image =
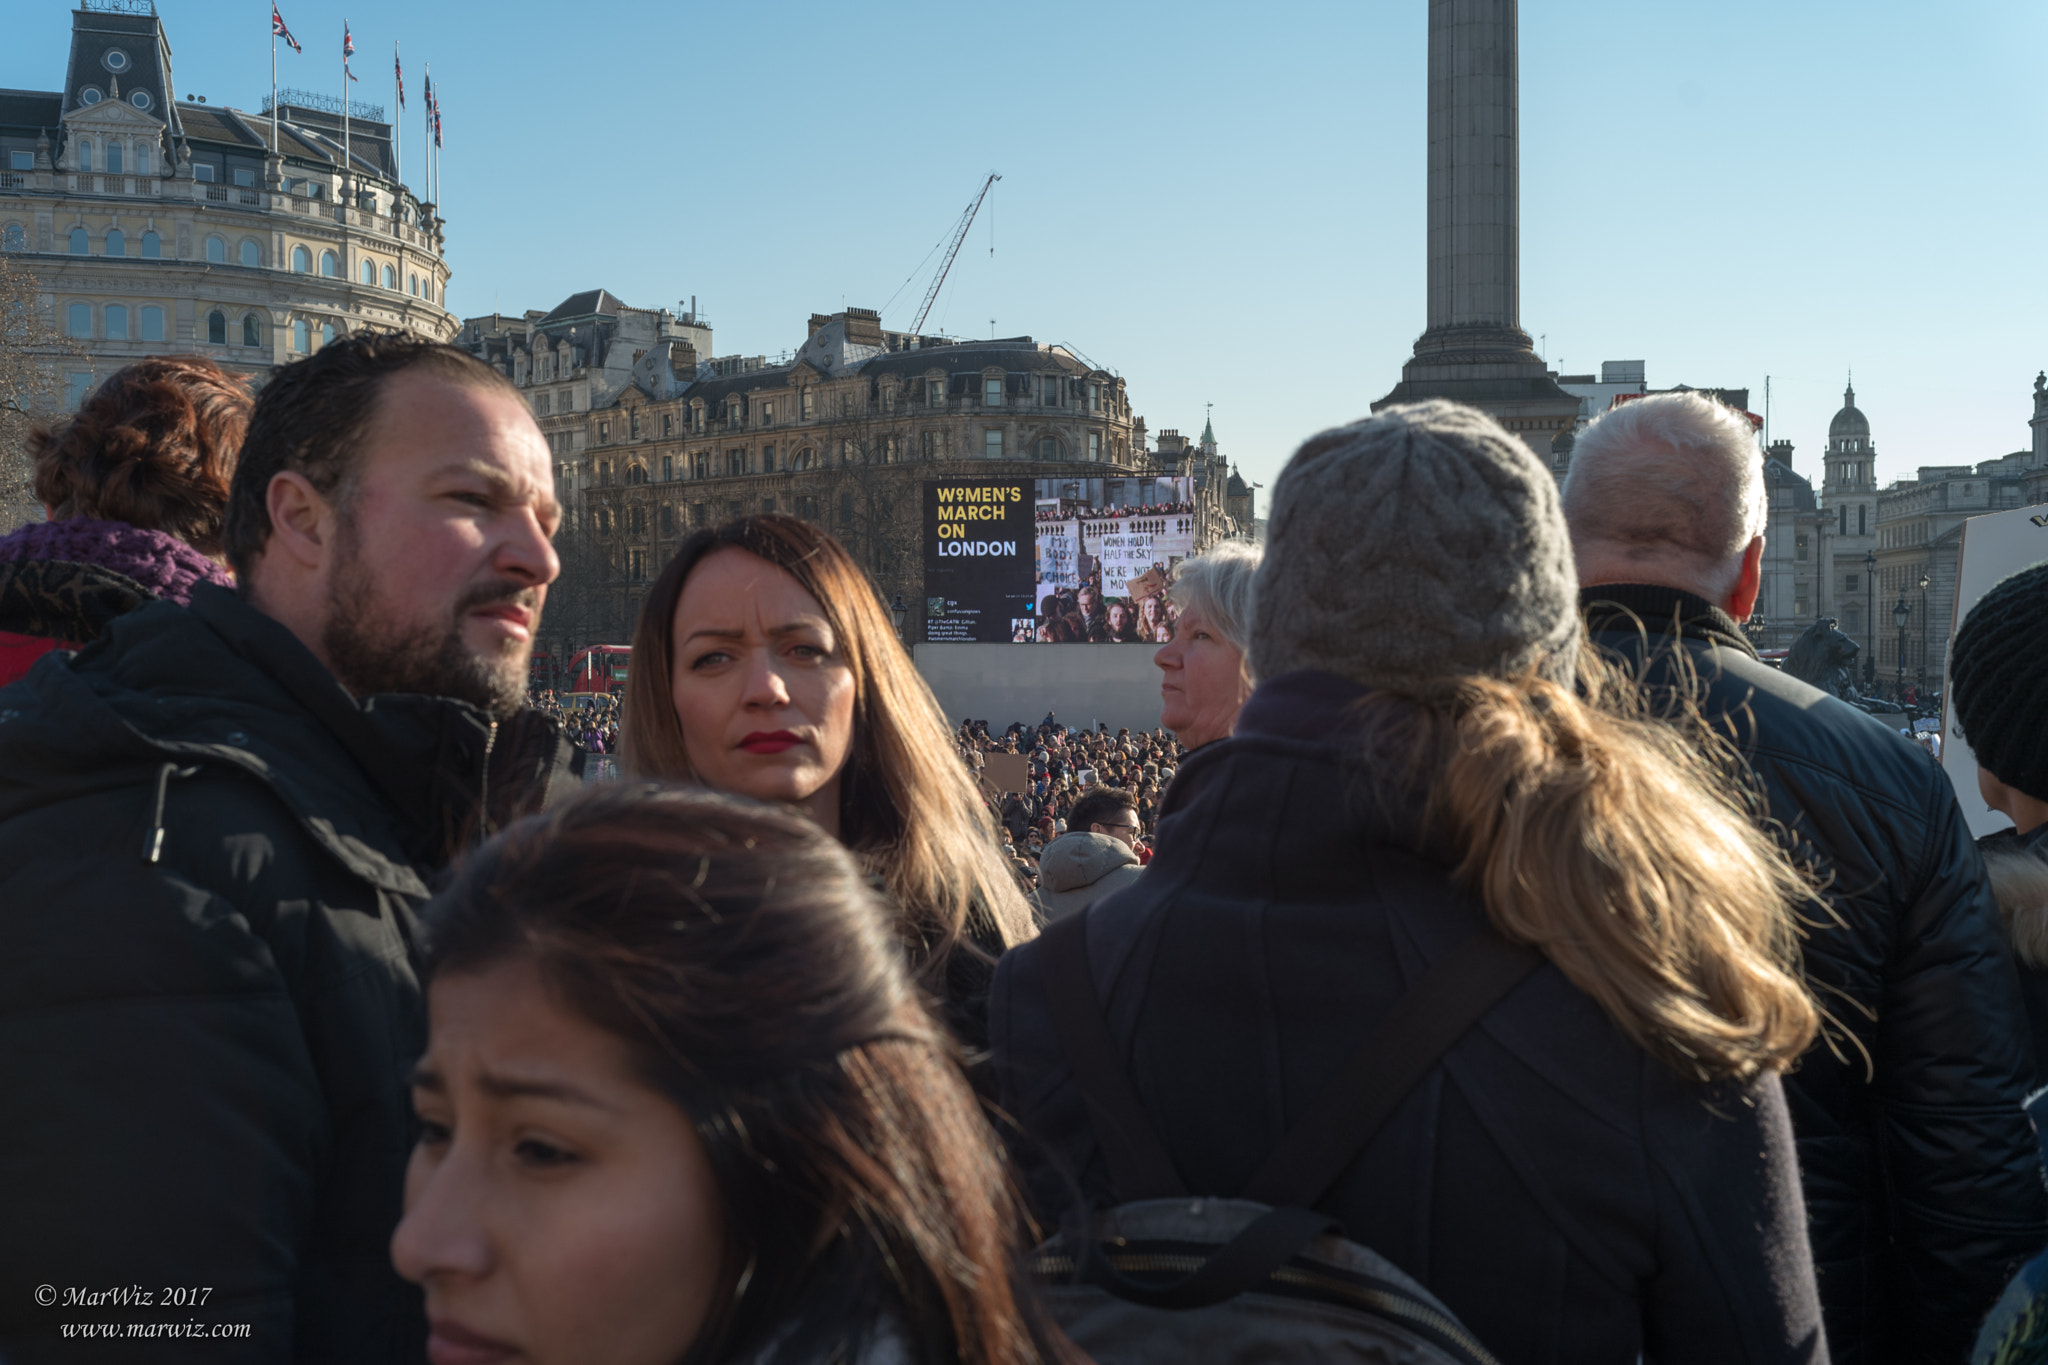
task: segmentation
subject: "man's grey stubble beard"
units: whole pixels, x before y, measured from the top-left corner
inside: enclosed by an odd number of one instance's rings
[[[467,702],[503,720],[523,706],[530,665],[531,642],[508,641],[495,657],[482,656],[463,641],[463,624],[468,612],[479,605],[510,601],[538,609],[538,592],[509,583],[488,584],[463,594],[442,624],[395,625],[377,599],[372,578],[360,557],[360,540],[351,518],[343,515],[322,643],[330,664],[345,688],[356,697],[387,693],[409,693],[446,697]]]

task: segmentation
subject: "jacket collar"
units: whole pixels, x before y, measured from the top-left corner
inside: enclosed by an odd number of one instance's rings
[[[1707,642],[1757,658],[1757,652],[1730,614],[1707,600],[1683,589],[1651,584],[1604,584],[1580,590],[1580,602],[1589,633],[1644,633],[1653,639],[1670,637]]]
[[[1260,682],[1240,711],[1233,734],[1255,734],[1302,741],[1334,741],[1341,733],[1357,728],[1348,712],[1370,689],[1343,676],[1312,669],[1290,671]]]
[[[560,726],[543,712],[524,710],[502,725],[474,706],[450,698],[410,695],[352,696],[291,630],[226,589],[203,583],[194,590],[190,610],[247,661],[268,675],[347,751],[384,800],[400,815],[413,856],[435,867],[446,862],[467,843],[545,805],[558,782],[569,777],[572,753]]]

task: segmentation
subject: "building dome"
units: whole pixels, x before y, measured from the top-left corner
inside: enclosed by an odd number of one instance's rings
[[[1853,385],[1845,389],[1844,405],[1831,422],[1829,430],[1829,440],[1852,437],[1869,438],[1870,426],[1867,417],[1856,407]]]

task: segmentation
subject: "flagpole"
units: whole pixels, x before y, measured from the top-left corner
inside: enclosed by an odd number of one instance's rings
[[[345,39],[343,57],[344,78],[342,84],[344,99],[344,157],[342,172],[344,198],[353,200],[352,179],[352,159],[350,125],[350,102],[348,60],[348,33],[345,21]]]
[[[434,203],[432,133],[432,95],[430,63],[423,63],[422,103],[423,107],[423,155],[426,161],[423,171],[426,201],[430,204]]]
[[[392,120],[394,163],[394,180],[402,187],[403,183],[402,170],[402,71],[399,46],[395,39],[394,44],[394,72],[397,83],[395,89],[399,102],[399,111],[395,112]]]
[[[277,87],[277,43],[276,24],[273,22],[271,47],[272,103],[271,117],[272,129],[272,154],[281,158],[281,144],[278,128]]]

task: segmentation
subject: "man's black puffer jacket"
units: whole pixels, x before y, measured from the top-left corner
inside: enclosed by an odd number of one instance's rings
[[[1759,779],[1777,834],[1829,880],[1826,897],[1839,922],[1812,926],[1804,945],[1807,976],[1830,1019],[1825,1037],[1786,1079],[1830,1348],[1836,1362],[1962,1362],[1978,1326],[2013,1272],[2048,1241],[2048,1209],[2034,1136],[2021,1107],[2035,1066],[2019,983],[1980,860],[1947,779],[1919,748],[1869,716],[1761,663],[1731,617],[1696,596],[1663,586],[1605,585],[1581,591],[1591,638],[1634,668],[1647,656],[1652,686],[1682,685],[1672,640],[1689,660],[1702,713],[1736,744]]]
[[[83,652],[47,656],[0,696],[0,1248],[0,1359],[12,1365],[94,1358],[62,1333],[66,1323],[248,1329],[247,1336],[152,1339],[138,1360],[230,1365],[293,1361],[362,1365],[423,1360],[427,1330],[419,1292],[396,1276],[388,1257],[412,1135],[407,1078],[424,1045],[416,913],[453,846],[476,832],[480,800],[502,820],[571,786],[560,728],[537,711],[500,725],[464,703],[419,695],[353,699],[288,629],[219,587],[201,586],[188,609],[157,601],[121,616]],[[123,1286],[149,1295],[122,1306],[68,1304],[62,1291]],[[202,1293],[175,1303],[164,1290]]]

